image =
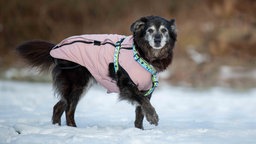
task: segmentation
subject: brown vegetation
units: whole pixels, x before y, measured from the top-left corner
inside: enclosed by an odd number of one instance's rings
[[[31,0],[16,0],[6,1],[0,0],[0,68],[6,68],[17,65],[17,60],[13,50],[20,43],[27,40],[36,39],[43,39],[57,42],[69,36],[73,35],[89,33],[109,33],[130,34],[129,28],[131,23],[139,17],[147,15],[159,15],[168,18],[176,18],[178,30],[178,39],[173,66],[171,68],[172,74],[167,79],[174,84],[186,84],[194,86],[200,86],[217,85],[223,83],[220,79],[221,67],[224,66],[238,67],[245,70],[245,73],[254,71],[256,51],[256,1],[252,0],[186,0],[164,0],[160,1],[150,0],[113,0],[109,1],[103,0],[39,0],[35,1]],[[242,85],[255,86],[254,79],[242,79],[227,79],[227,83],[233,86],[244,86]],[[204,61],[198,62],[193,60],[193,55],[190,50],[192,50],[205,57]]]

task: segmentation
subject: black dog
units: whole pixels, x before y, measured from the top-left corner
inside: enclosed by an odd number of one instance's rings
[[[53,110],[52,123],[61,125],[61,117],[65,110],[67,126],[76,126],[74,115],[78,102],[81,97],[83,92],[91,86],[91,81],[98,81],[97,75],[95,75],[87,65],[71,60],[52,56],[52,50],[63,50],[59,47],[63,47],[72,52],[69,48],[72,46],[85,45],[91,44],[91,47],[99,48],[104,45],[107,45],[113,47],[113,51],[119,47],[121,50],[112,55],[119,54],[119,59],[122,59],[122,52],[137,52],[129,61],[137,63],[147,72],[151,70],[155,70],[155,73],[152,73],[152,82],[150,76],[150,82],[151,86],[150,90],[144,88],[139,88],[140,84],[134,81],[131,76],[128,69],[120,63],[118,63],[118,59],[108,63],[108,68],[106,68],[108,72],[108,78],[114,82],[120,93],[120,100],[124,99],[136,104],[136,110],[135,127],[143,129],[143,119],[145,115],[147,120],[151,124],[158,125],[158,116],[153,106],[151,105],[150,100],[152,93],[157,84],[156,74],[166,69],[172,62],[173,50],[176,40],[176,28],[174,19],[170,20],[170,21],[157,16],[150,16],[146,17],[143,17],[133,23],[130,28],[133,33],[131,37],[132,41],[132,46],[124,47],[122,44],[123,39],[102,41],[98,39],[92,40],[86,38],[82,40],[71,40],[75,37],[68,38],[67,41],[57,45],[43,41],[29,41],[16,48],[18,52],[31,66],[36,67],[41,71],[52,69],[53,81],[56,92],[60,97],[60,101],[54,106]],[[80,38],[83,36],[78,36],[74,38]],[[133,72],[138,70],[132,69]],[[95,35],[99,37],[102,35]],[[75,51],[76,48],[72,49]]]

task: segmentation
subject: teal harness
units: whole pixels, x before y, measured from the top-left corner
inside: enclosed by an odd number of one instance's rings
[[[158,85],[158,81],[157,72],[155,68],[142,58],[139,55],[138,51],[136,49],[134,43],[132,48],[133,50],[134,56],[133,56],[135,61],[136,61],[146,70],[150,73],[151,73],[152,77],[152,87],[143,95],[146,96],[147,96],[151,94]],[[116,42],[115,46],[114,59],[114,69],[116,73],[117,73],[117,72],[119,68],[119,53],[121,48],[121,44],[124,40],[126,38],[122,38],[121,40]]]

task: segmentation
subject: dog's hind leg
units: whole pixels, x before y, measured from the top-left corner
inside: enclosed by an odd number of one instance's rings
[[[82,95],[85,88],[90,86],[89,82],[92,77],[88,70],[84,67],[80,67],[72,69],[61,69],[60,67],[56,66],[53,71],[54,86],[56,87],[56,92],[60,95],[61,99],[54,107],[52,119],[53,120],[53,124],[58,123],[60,126],[61,120],[61,116],[65,110],[65,112],[67,125],[70,126],[76,127],[75,119],[74,118],[76,107]]]
[[[67,105],[65,101],[61,100],[57,103],[56,103],[53,109],[52,123],[55,124],[61,125],[61,117],[66,108],[66,104]]]
[[[60,101],[55,104],[53,108],[52,123],[55,124],[61,125],[61,117],[63,113],[66,109],[67,105],[67,102],[64,96],[67,92],[68,94],[67,83],[65,80],[64,75],[60,67],[56,66],[53,69],[52,73],[53,79],[53,85],[55,88],[55,93],[60,97]]]
[[[66,117],[66,123],[69,127],[70,126],[76,127],[76,125],[74,117],[76,108],[79,100],[83,92],[84,88],[85,85],[81,85],[78,83],[73,83],[71,92],[68,98],[67,99],[67,107],[65,111]]]
[[[68,126],[71,126],[76,127],[75,119],[74,118],[75,112],[78,102],[80,99],[83,93],[85,88],[88,89],[91,85],[90,80],[92,79],[92,75],[89,72],[85,67],[81,67],[71,70],[67,70],[66,75],[68,79],[69,83],[69,96],[68,94],[65,98],[67,101],[67,106],[65,111],[66,115],[66,122]]]

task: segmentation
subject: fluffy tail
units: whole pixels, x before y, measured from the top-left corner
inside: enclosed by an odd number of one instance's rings
[[[51,43],[44,41],[34,40],[36,41],[29,41],[22,44],[16,48],[16,49],[20,56],[26,60],[26,61],[30,66],[38,68],[40,71],[49,70],[49,69],[54,62],[54,59],[50,56],[50,52],[51,50],[55,45]]]

